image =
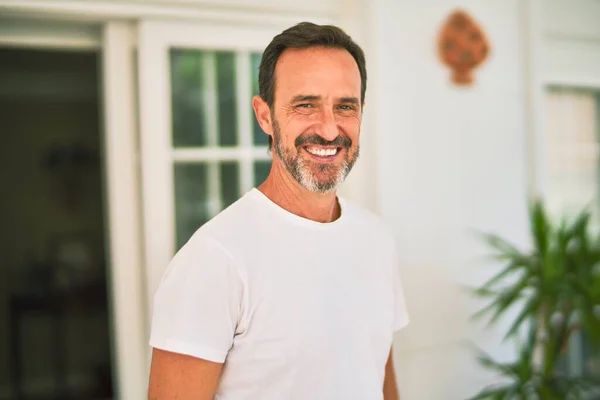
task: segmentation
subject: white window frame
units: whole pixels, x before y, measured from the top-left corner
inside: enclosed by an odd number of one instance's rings
[[[544,119],[553,126],[547,126],[546,137],[546,146],[550,170],[545,172],[554,178],[549,183],[547,205],[549,212],[569,213],[578,211],[585,205],[594,206],[594,222],[599,222],[598,204],[589,203],[598,201],[597,164],[600,154],[600,146],[598,142],[598,96],[600,90],[567,86],[557,86],[547,87],[545,95],[547,106]],[[587,175],[588,182],[583,184],[580,178],[586,179],[580,173],[585,172],[594,175]],[[591,135],[582,138],[583,133]],[[575,175],[570,175],[576,171],[580,171]],[[562,174],[557,177],[556,172]]]
[[[548,88],[554,86],[600,90],[600,25],[597,21],[600,16],[600,1],[592,0],[581,0],[574,2],[567,0],[528,0],[522,3],[524,8],[524,29],[526,40],[523,52],[525,62],[526,80],[527,116],[525,122],[530,134],[527,139],[529,144],[529,185],[531,197],[545,197],[548,189],[548,161],[544,119],[545,93]]]
[[[148,304],[151,312],[153,297],[162,274],[175,253],[176,233],[175,218],[174,177],[173,167],[177,163],[208,163],[208,200],[218,200],[212,203],[210,213],[215,216],[222,207],[218,162],[225,161],[237,161],[240,167],[239,193],[243,194],[254,186],[254,161],[269,161],[272,157],[267,151],[267,146],[257,146],[253,144],[251,97],[250,53],[261,53],[274,35],[281,31],[283,27],[241,26],[208,23],[198,24],[157,21],[142,21],[139,26],[140,97],[142,169],[148,300]],[[172,143],[172,126],[169,52],[171,48],[211,51],[231,51],[235,53],[238,72],[236,94],[238,123],[237,146],[221,147],[217,144],[218,128],[217,124],[216,97],[207,90],[208,146],[199,147],[173,148]],[[214,63],[207,56],[205,77],[208,87],[214,86]]]

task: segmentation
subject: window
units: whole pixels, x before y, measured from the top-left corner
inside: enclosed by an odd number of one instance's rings
[[[600,186],[600,164],[599,159],[600,141],[600,92],[589,90],[555,87],[549,89],[546,94],[545,125],[545,130],[548,155],[548,197],[549,205],[553,211],[575,212],[588,204],[596,214],[597,219],[600,202],[598,190]]]
[[[270,169],[270,156],[267,150],[268,137],[258,125],[251,106],[251,97],[258,93],[258,69],[261,55],[257,53],[171,48],[169,54],[171,89],[171,128],[172,134],[176,237],[178,250],[198,228],[236,200],[245,192],[265,179]]]

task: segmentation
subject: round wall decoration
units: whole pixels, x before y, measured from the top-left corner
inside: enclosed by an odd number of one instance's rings
[[[450,14],[441,29],[438,40],[438,51],[441,59],[452,71],[452,80],[455,84],[462,85],[470,85],[474,80],[472,71],[483,63],[488,57],[490,52],[488,40],[483,30],[476,21],[464,11],[460,10],[456,10]]]

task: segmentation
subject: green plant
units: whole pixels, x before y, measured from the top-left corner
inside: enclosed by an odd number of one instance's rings
[[[517,339],[524,333],[527,339],[520,346],[518,359],[511,363],[498,363],[482,352],[478,359],[482,365],[503,375],[507,383],[487,388],[472,399],[533,399],[554,400],[600,398],[600,380],[598,376],[571,377],[559,370],[558,365],[574,334],[584,333],[595,350],[600,349],[600,235],[591,232],[591,214],[586,209],[572,219],[563,218],[558,224],[552,222],[541,201],[535,201],[530,208],[530,231],[532,243],[531,249],[525,253],[499,236],[488,234],[484,235],[485,242],[494,250],[493,258],[503,263],[503,269],[475,291],[475,295],[491,300],[475,317],[489,317],[488,324],[496,323],[509,309],[518,308],[517,315],[507,331],[504,339]]]

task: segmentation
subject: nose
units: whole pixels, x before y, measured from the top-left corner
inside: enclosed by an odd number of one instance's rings
[[[339,133],[336,119],[333,110],[323,110],[321,113],[321,117],[320,126],[318,134],[326,140],[331,141],[338,137]]]

